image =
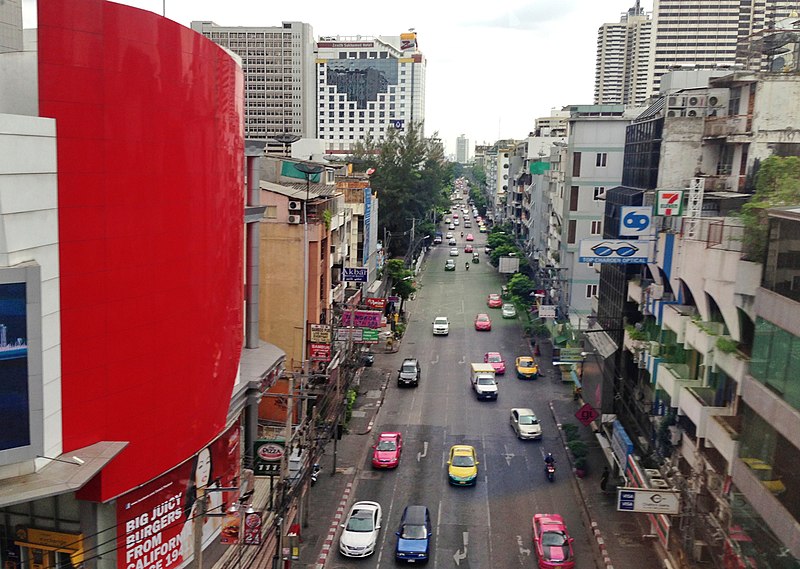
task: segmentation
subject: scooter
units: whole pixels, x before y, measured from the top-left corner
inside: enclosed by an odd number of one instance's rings
[[[548,481],[552,482],[554,481],[555,473],[555,467],[554,463],[546,463],[545,466],[545,471]]]
[[[321,471],[321,467],[318,463],[314,463],[312,467],[312,471],[310,477],[311,482],[311,486],[313,486],[317,481],[319,474]]]

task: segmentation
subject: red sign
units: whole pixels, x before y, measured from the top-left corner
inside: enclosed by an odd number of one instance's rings
[[[323,361],[331,361],[331,344],[325,344],[311,343],[310,346],[310,357],[312,360]]]
[[[365,303],[369,308],[377,310],[384,310],[386,306],[387,301],[383,298],[367,297]]]
[[[244,521],[244,528],[243,543],[246,545],[260,545],[261,543],[262,518],[260,513],[253,511],[251,507],[245,514]]]
[[[238,497],[228,492],[211,491],[216,488],[237,486],[241,462],[239,424],[231,427],[222,435],[192,458],[152,481],[118,498],[116,512],[118,526],[117,549],[117,569],[176,569],[187,564],[194,555],[194,522],[200,499],[205,499],[207,513],[221,514],[224,503],[232,503]],[[202,543],[205,548],[221,531],[223,517],[207,516],[202,526]]]
[[[583,425],[587,426],[599,417],[599,414],[597,410],[593,408],[590,404],[586,403],[576,412],[575,416]]]

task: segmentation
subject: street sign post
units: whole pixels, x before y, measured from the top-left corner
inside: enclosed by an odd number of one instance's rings
[[[575,416],[584,426],[588,426],[588,425],[599,417],[599,414],[597,410],[593,408],[590,404],[586,403],[576,412]]]
[[[662,514],[675,515],[680,513],[680,500],[678,491],[664,490],[657,490],[637,488],[622,487],[618,488],[617,511],[624,511],[655,514]]]

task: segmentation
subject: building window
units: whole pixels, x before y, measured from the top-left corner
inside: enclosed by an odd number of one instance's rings
[[[573,154],[572,177],[580,177],[581,161],[581,152],[574,152]]]
[[[596,166],[599,167],[606,167],[607,165],[607,153],[597,153],[596,156]]]
[[[598,295],[598,285],[596,284],[589,284],[587,285],[586,286],[586,298],[590,299]]]
[[[276,219],[277,217],[277,206],[275,205],[267,205],[265,211],[265,218],[270,219]]]
[[[601,235],[602,233],[602,222],[597,220],[591,222],[591,229],[590,231],[591,235]]]
[[[568,223],[567,244],[574,244],[576,237],[577,220],[569,220]]]
[[[605,187],[603,186],[595,186],[594,189],[593,200],[596,201],[602,201],[602,197],[605,192]]]
[[[569,211],[578,211],[578,204],[579,190],[578,186],[571,186],[570,192],[570,196]]]

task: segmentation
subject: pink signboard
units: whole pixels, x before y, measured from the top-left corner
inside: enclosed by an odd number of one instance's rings
[[[342,326],[351,326],[376,329],[381,327],[381,322],[382,312],[380,311],[354,310],[356,311],[344,311],[342,314]]]

